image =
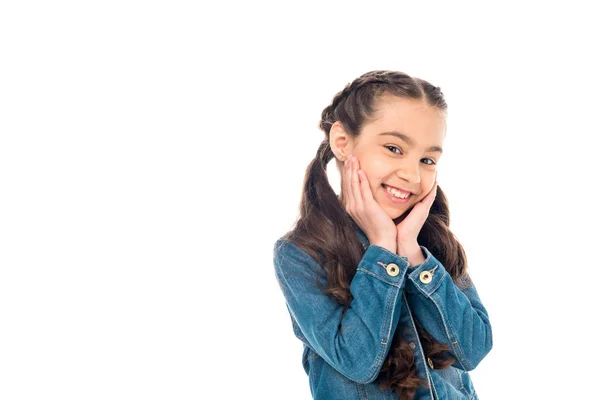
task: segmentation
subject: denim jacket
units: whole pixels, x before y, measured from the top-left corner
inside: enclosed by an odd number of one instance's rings
[[[295,336],[303,343],[302,365],[309,378],[310,389],[314,399],[398,399],[391,389],[383,390],[374,382],[390,349],[393,335],[399,335],[408,341],[415,354],[415,360],[418,376],[429,382],[429,389],[420,385],[414,399],[478,399],[468,371],[473,370],[492,348],[492,331],[488,315],[469,276],[462,278],[466,288],[459,288],[441,263],[424,246],[420,247],[426,259],[420,265],[410,266],[407,257],[397,255],[382,247],[370,244],[364,232],[357,228],[357,232],[365,251],[350,286],[353,299],[346,314],[342,319],[343,307],[317,287],[316,279],[325,287],[326,279],[324,271],[310,255],[290,241],[280,238],[275,243],[273,256],[276,277],[285,298]],[[444,369],[433,369],[425,355],[415,327],[415,318],[439,342],[449,344],[451,353],[456,359],[453,365]]]

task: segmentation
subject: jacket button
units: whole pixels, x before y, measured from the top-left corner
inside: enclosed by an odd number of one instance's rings
[[[399,273],[399,269],[397,265],[393,263],[391,263],[386,266],[386,270],[389,276],[397,276]]]
[[[422,273],[421,271],[420,278],[421,282],[425,283],[426,284],[430,283],[432,280],[432,274],[428,271],[423,271]]]
[[[409,346],[411,349],[415,349],[416,346],[414,342],[410,342],[409,345]]]
[[[428,364],[429,364],[430,368],[434,369],[434,366],[432,361],[428,356],[427,360]]]

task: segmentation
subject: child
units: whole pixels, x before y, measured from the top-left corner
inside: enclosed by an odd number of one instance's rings
[[[290,314],[294,333],[304,344],[302,362],[309,379],[312,396],[316,399],[478,399],[468,372],[474,369],[492,348],[492,332],[488,315],[468,274],[465,251],[449,229],[450,220],[447,199],[437,184],[437,165],[441,158],[446,129],[446,104],[441,91],[426,81],[393,71],[372,71],[361,76],[346,86],[322,112],[320,126],[326,135],[306,173],[299,217],[294,228],[274,244],[275,272]],[[326,173],[328,163],[334,156],[341,176],[342,189],[339,198],[330,185]]]

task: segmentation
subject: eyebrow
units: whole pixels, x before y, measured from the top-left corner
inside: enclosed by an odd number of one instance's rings
[[[400,132],[395,131],[391,131],[389,132],[384,132],[379,134],[379,136],[385,135],[392,136],[396,137],[404,141],[410,145],[408,146],[414,146],[414,140],[405,134]],[[439,146],[432,146],[427,149],[427,151],[432,152],[436,152],[443,153],[443,149]]]

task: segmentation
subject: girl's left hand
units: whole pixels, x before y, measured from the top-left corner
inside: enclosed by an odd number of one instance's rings
[[[429,193],[420,201],[415,205],[409,214],[405,217],[403,221],[396,226],[397,230],[397,243],[398,249],[417,244],[417,237],[429,215],[430,209],[435,199],[437,191],[437,170],[433,187]]]

